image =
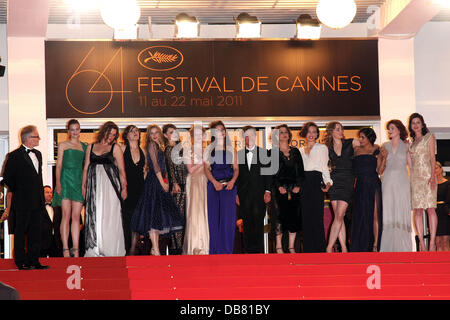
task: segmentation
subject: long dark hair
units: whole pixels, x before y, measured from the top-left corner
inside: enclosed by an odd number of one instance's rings
[[[137,128],[135,125],[128,125],[124,130],[122,134],[122,138],[126,146],[129,146],[128,134],[134,129]],[[140,135],[139,133],[138,146],[140,146]]]
[[[164,144],[165,148],[166,147],[168,146],[170,142],[165,136],[165,135],[170,128],[177,130],[177,127],[175,125],[171,124],[166,124],[162,127],[162,131],[163,135],[162,137]],[[178,140],[177,142],[179,142]]]
[[[408,122],[408,128],[410,135],[414,142],[416,135],[411,126],[412,124],[412,120],[416,118],[418,118],[421,120],[422,124],[422,136],[426,135],[429,131],[422,115],[418,113],[414,113],[410,115]]]
[[[111,121],[107,121],[101,126],[97,135],[96,143],[101,143],[102,140],[106,138],[113,129],[115,129],[117,132],[115,138],[113,142],[117,142],[117,139],[119,135],[119,129],[117,125],[113,122]]]
[[[218,121],[214,121],[209,124],[209,128],[211,129],[211,142],[212,144],[215,140],[216,139],[214,135],[213,134],[212,129],[214,129],[218,127],[219,126],[223,126],[224,129],[226,133],[224,139],[224,146],[227,146],[228,144],[228,139],[229,141],[227,134],[227,130],[224,124],[221,120],[216,120]]]
[[[375,142],[377,137],[375,132],[372,128],[368,127],[367,127],[360,129],[358,132],[358,136],[362,133],[364,134],[371,144],[373,146]]]

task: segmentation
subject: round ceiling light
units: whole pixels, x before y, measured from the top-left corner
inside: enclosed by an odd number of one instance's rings
[[[139,6],[136,0],[109,0],[103,2],[101,9],[101,15],[103,20],[106,24],[112,28],[117,29],[124,29],[135,25],[138,21],[140,17],[141,11]]]
[[[316,13],[319,20],[324,24],[329,27],[334,29],[338,29],[343,28],[352,22],[356,14],[357,7],[354,0],[320,0],[316,8]]]

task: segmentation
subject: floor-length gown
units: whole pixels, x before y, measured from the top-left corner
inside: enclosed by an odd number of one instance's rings
[[[355,156],[354,161],[354,169],[356,177],[355,199],[353,213],[351,233],[351,245],[350,250],[353,252],[373,252],[374,236],[373,228],[374,224],[374,208],[376,200],[378,211],[378,237],[377,250],[379,250],[381,241],[382,227],[382,214],[381,191],[381,182],[376,171],[377,167],[377,160],[376,155],[380,154],[378,148],[373,154],[366,154]]]
[[[209,239],[208,216],[207,191],[207,186],[208,180],[202,167],[192,173],[188,174],[186,182],[186,224],[183,248],[183,254],[209,254]]]
[[[172,146],[167,146],[164,151],[171,190],[172,191],[175,183],[179,185],[181,191],[177,193],[172,193],[172,196],[184,220],[185,220],[186,216],[186,182],[188,171],[186,166],[184,162],[178,163],[178,161],[174,162],[172,157],[178,157],[177,161],[181,159],[183,150],[179,150],[179,154],[172,154],[173,148],[179,148]],[[172,234],[170,244],[170,254],[181,254],[182,252],[184,234],[183,230]]]
[[[183,230],[184,221],[170,193],[164,191],[156,175],[159,171],[164,178],[167,174],[164,155],[155,142],[151,142],[147,151],[147,156],[149,169],[144,184],[144,190],[139,199],[132,216],[131,225],[132,231],[139,233],[141,235],[145,235],[150,231],[158,231],[160,235],[169,236],[176,232]]]
[[[115,144],[113,144],[110,151],[99,156],[94,153],[92,144],[90,155],[90,162],[87,175],[86,200],[86,232],[85,236],[86,250],[85,257],[118,256],[124,256],[126,252],[125,247],[124,236],[121,213],[121,187],[119,175],[119,170],[115,163],[113,152]]]
[[[130,147],[126,146],[124,153],[124,164],[127,181],[127,190],[128,196],[123,202],[123,207],[122,214],[124,225],[125,243],[127,252],[130,251],[132,243],[131,218],[140,196],[144,188],[144,177],[145,155],[139,146],[139,159],[137,163],[134,162],[131,152]]]
[[[210,254],[232,254],[234,249],[235,230],[236,220],[236,199],[237,189],[235,184],[231,190],[224,189],[217,191],[211,181],[208,181],[207,187],[208,209],[208,220],[210,239]],[[223,183],[231,180],[234,173],[232,165],[233,161],[233,153],[229,150],[213,150],[209,160],[211,167],[211,172],[214,178],[219,182]]]
[[[412,251],[412,247],[411,234],[412,230],[411,223],[411,207],[410,186],[407,168],[407,145],[401,141],[394,153],[392,146],[392,142],[385,143],[385,148],[388,153],[385,170],[382,179],[382,193],[383,215],[383,236],[381,242],[380,251],[385,252],[408,252]]]

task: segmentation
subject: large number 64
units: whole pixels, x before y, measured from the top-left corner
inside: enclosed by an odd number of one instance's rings
[[[92,47],[71,76],[67,82],[65,92],[67,101],[72,108],[81,113],[91,115],[99,113],[106,109],[111,103],[114,93],[121,93],[121,103],[122,113],[124,113],[124,93],[129,93],[133,91],[124,91],[123,86],[124,81],[123,74],[123,51],[122,47],[119,48],[102,71],[100,71],[93,69],[82,69],[83,65],[95,48]],[[101,94],[105,95],[105,101],[93,107],[94,110],[82,110],[86,108],[78,102],[73,103],[73,97],[71,100],[71,94],[77,98],[86,93],[89,95],[85,101],[89,101],[90,95],[96,95]],[[116,58],[116,57],[120,57],[120,76],[121,90],[113,90],[113,84],[105,73]],[[84,84],[90,88],[85,92],[71,92],[70,88],[77,79],[81,81],[85,78],[88,79],[92,79],[92,73],[94,74],[95,82],[94,80],[91,86],[89,83]],[[94,90],[94,89],[102,78],[105,82],[109,88],[105,90]],[[88,109],[92,109],[92,107]]]

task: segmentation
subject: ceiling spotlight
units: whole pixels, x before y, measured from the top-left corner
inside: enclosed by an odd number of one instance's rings
[[[334,29],[338,29],[343,28],[352,22],[356,14],[357,7],[354,0],[320,0],[316,8],[316,13],[319,20],[324,24],[329,27]]]
[[[136,0],[110,0],[108,1],[104,1],[101,8],[101,15],[104,22],[109,26],[114,29],[114,39],[137,39],[137,23],[139,20],[141,12],[140,8]]]
[[[318,20],[317,19],[313,19],[309,14],[302,14],[297,18],[296,23],[297,29],[296,38],[301,39],[308,39],[315,40],[320,39],[321,31],[321,26]]]
[[[247,13],[241,13],[236,19],[236,38],[257,38],[261,36],[261,23],[257,17],[251,16]]]
[[[178,38],[195,38],[199,37],[200,30],[200,26],[199,22],[196,18],[185,13],[181,13],[176,16],[175,21],[175,37]]]

